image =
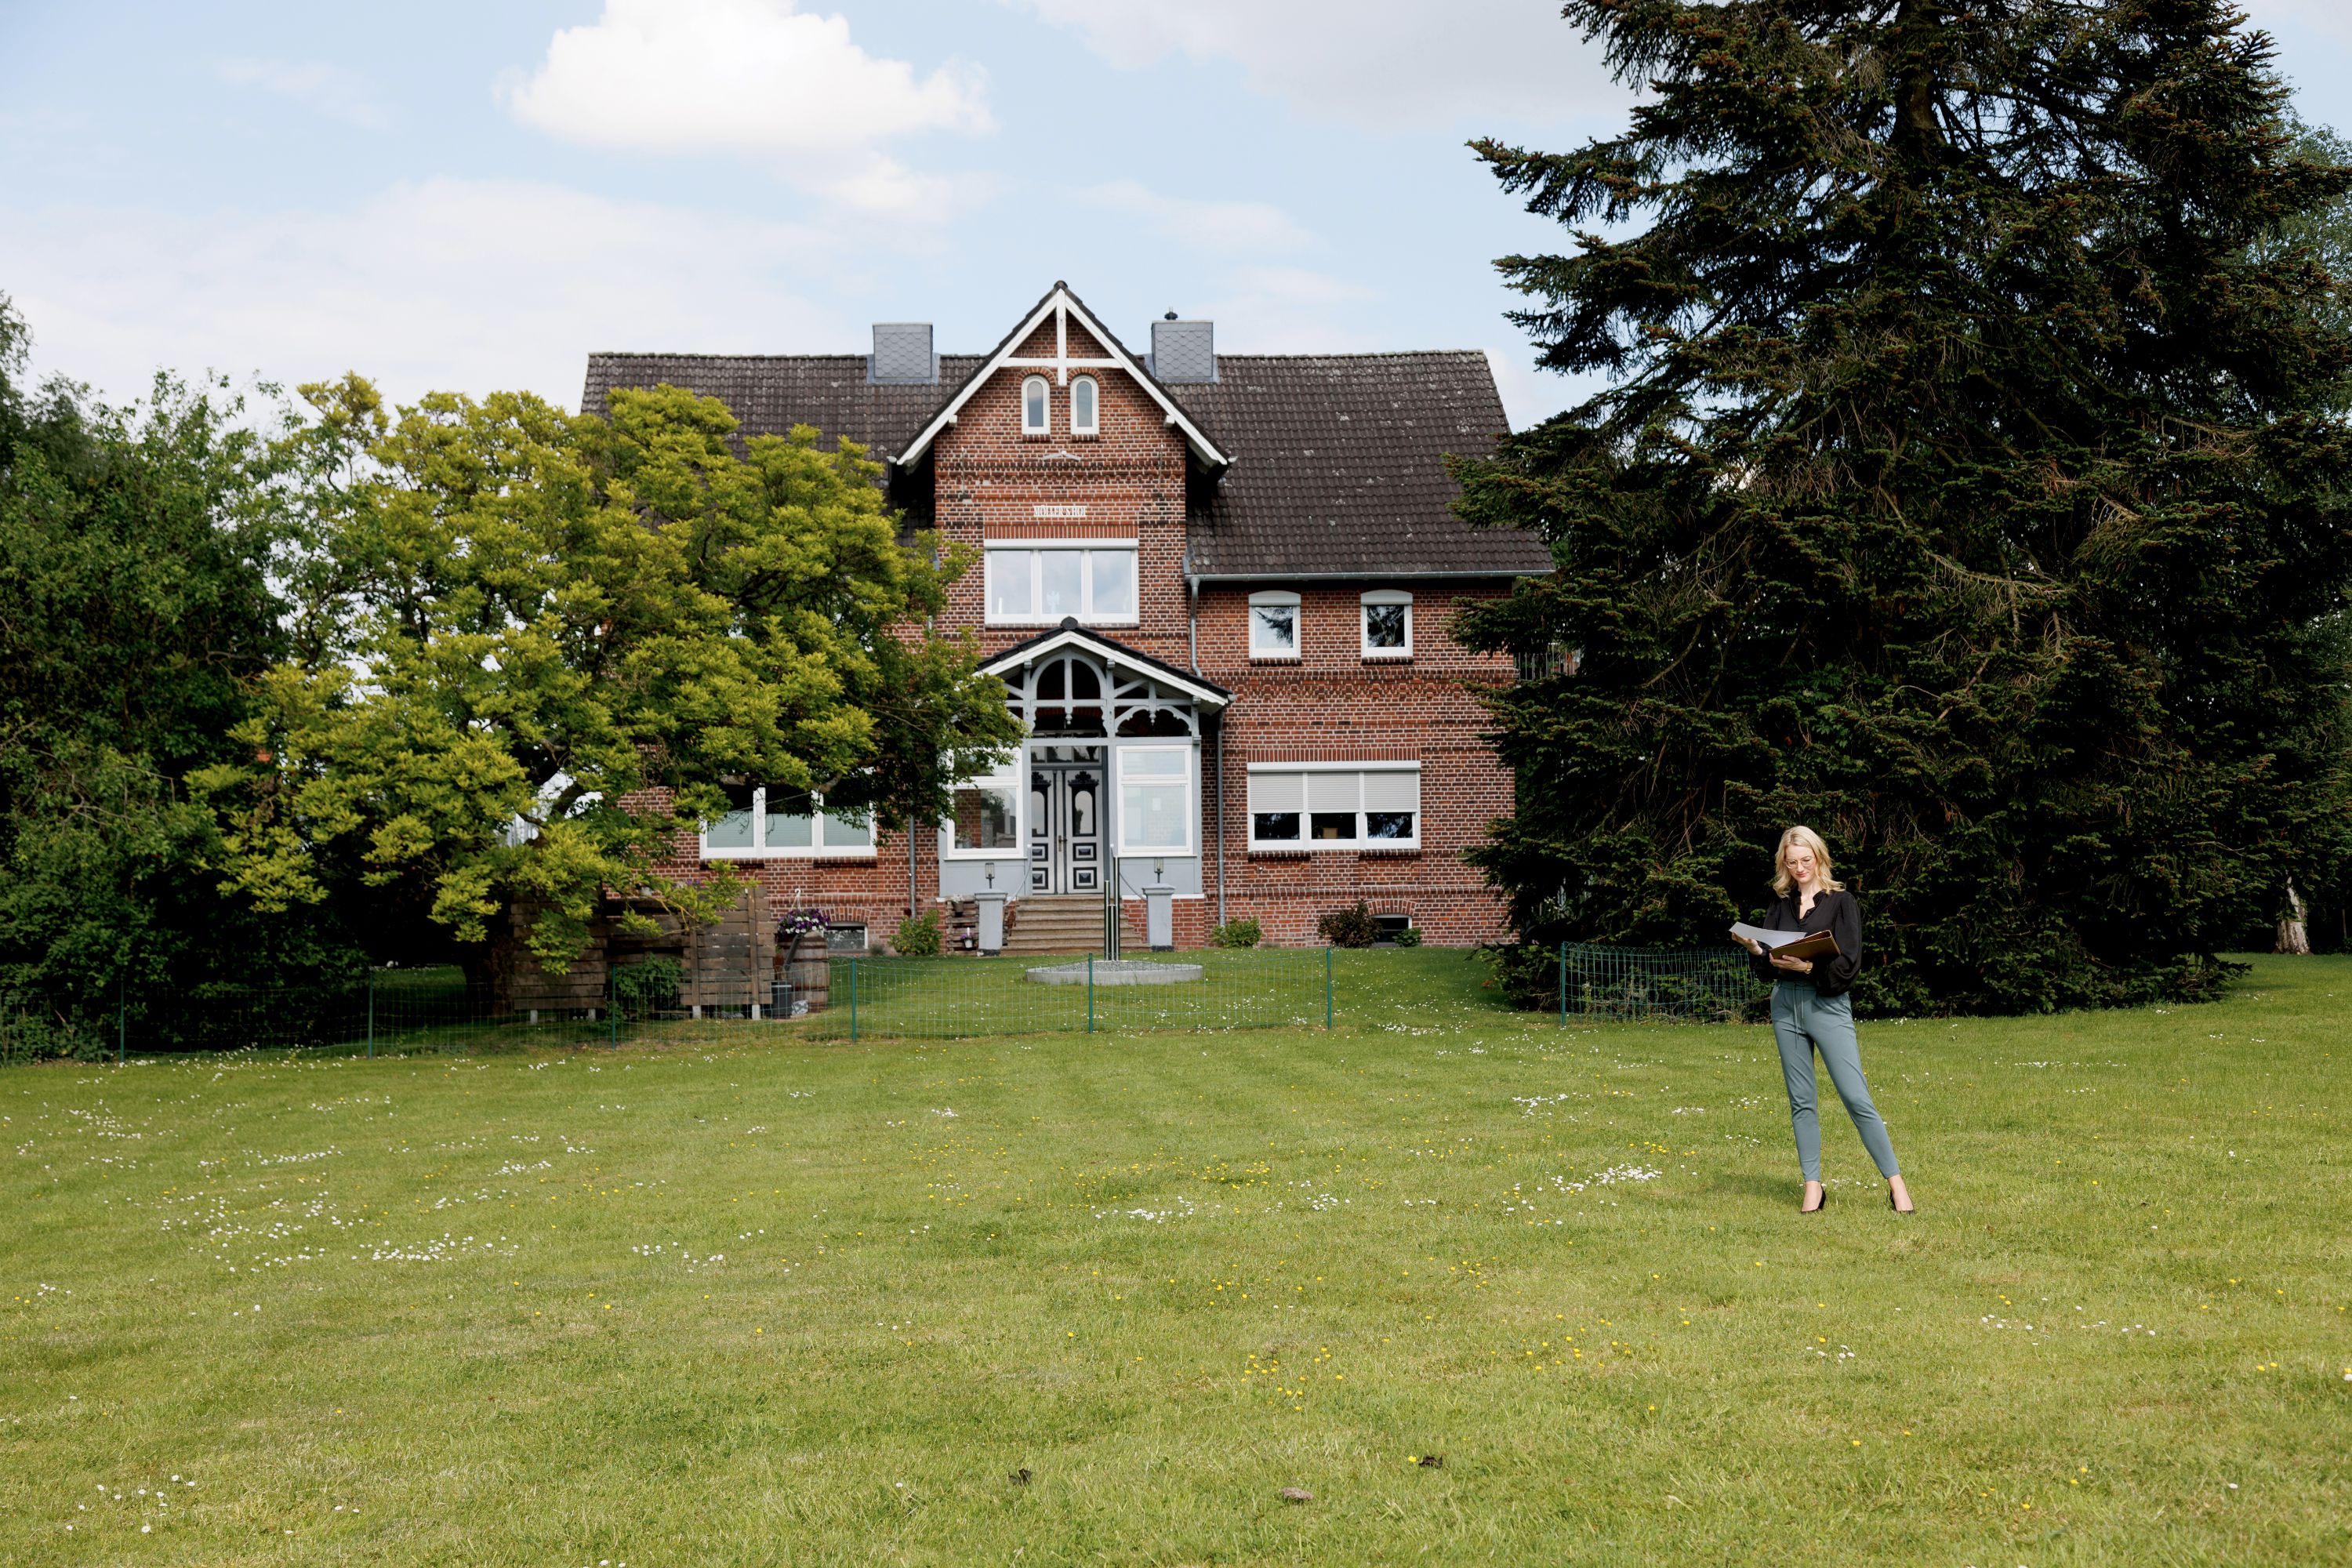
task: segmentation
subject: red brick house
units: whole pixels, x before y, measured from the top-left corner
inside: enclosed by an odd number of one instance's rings
[[[1014,900],[1016,949],[1099,928],[1105,889],[1115,876],[1137,941],[1146,888],[1172,889],[1176,944],[1199,946],[1220,921],[1254,916],[1273,943],[1314,942],[1318,916],[1358,900],[1440,943],[1473,943],[1502,934],[1500,906],[1460,856],[1511,803],[1511,780],[1485,743],[1475,687],[1510,679],[1509,660],[1466,651],[1447,634],[1455,606],[1550,569],[1547,549],[1530,535],[1474,529],[1454,515],[1444,455],[1484,456],[1507,426],[1487,363],[1478,353],[1218,356],[1209,321],[1154,321],[1150,355],[1133,354],[1060,282],[986,355],[935,355],[929,325],[877,325],[872,356],[593,354],[583,406],[601,411],[610,390],[669,384],[723,399],[751,435],[809,424],[887,460],[889,498],[911,521],[979,551],[985,564],[957,584],[949,625],[971,629],[1030,731],[1021,758],[962,791],[952,820],[912,838],[825,816],[822,801],[745,786],[737,811],[679,847],[684,862],[730,860],[753,869],[772,909],[813,904],[840,924],[887,932],[908,910],[1003,890]]]

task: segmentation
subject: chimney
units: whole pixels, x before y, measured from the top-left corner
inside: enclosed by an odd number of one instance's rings
[[[1171,310],[1165,319],[1152,323],[1150,365],[1153,375],[1164,383],[1212,383],[1218,379],[1213,341],[1213,322],[1204,320],[1179,320]]]
[[[933,350],[933,326],[927,322],[887,322],[873,325],[873,351],[867,362],[867,381],[880,384],[927,384],[938,382],[938,359]]]

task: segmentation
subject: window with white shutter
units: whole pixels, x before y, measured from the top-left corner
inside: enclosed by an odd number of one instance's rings
[[[1251,764],[1248,776],[1249,843],[1253,848],[1314,850],[1419,847],[1420,773],[1419,763],[1304,763]]]

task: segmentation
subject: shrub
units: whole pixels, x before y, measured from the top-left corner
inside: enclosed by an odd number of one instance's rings
[[[1394,933],[1391,939],[1395,946],[1411,948],[1422,945],[1423,934],[1419,928],[1408,925]]]
[[[1363,948],[1372,946],[1380,935],[1380,927],[1365,903],[1360,900],[1351,907],[1325,915],[1318,921],[1318,931],[1331,945],[1349,948]]]
[[[649,956],[636,962],[616,966],[612,981],[615,1005],[626,1019],[638,1020],[676,1007],[679,1000],[683,973],[681,961],[667,956]]]
[[[933,910],[900,922],[893,940],[893,948],[899,954],[905,956],[936,956],[941,952],[942,924],[939,912]]]
[[[1244,918],[1229,921],[1216,927],[1211,934],[1212,945],[1224,949],[1247,949],[1258,946],[1264,938],[1260,925],[1255,919]]]

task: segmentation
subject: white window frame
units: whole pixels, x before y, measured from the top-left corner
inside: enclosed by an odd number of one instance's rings
[[[1051,384],[1045,376],[1034,374],[1024,378],[1021,385],[1021,431],[1024,436],[1045,436],[1051,434]],[[1030,392],[1034,386],[1044,394],[1040,406],[1043,414],[1042,422],[1034,425],[1029,421]]]
[[[823,796],[812,791],[811,844],[804,846],[766,847],[764,841],[768,814],[766,808],[767,785],[753,787],[751,808],[754,844],[747,847],[711,847],[708,841],[708,824],[697,831],[700,858],[706,860],[794,859],[874,859],[878,854],[878,838],[869,816],[866,823],[868,841],[865,846],[829,846],[824,843],[826,823],[832,816],[824,808]]]
[[[1261,590],[1248,595],[1247,621],[1248,657],[1254,660],[1297,660],[1301,659],[1304,637],[1304,615],[1299,594],[1284,590]],[[1287,606],[1293,610],[1291,646],[1287,648],[1265,647],[1260,643],[1257,610],[1262,606]]]
[[[1411,659],[1413,650],[1413,596],[1409,591],[1381,589],[1364,592],[1360,597],[1360,653],[1364,660]],[[1400,606],[1404,610],[1404,642],[1401,647],[1375,647],[1369,641],[1370,611],[1374,606]]]
[[[1369,761],[1251,763],[1246,769],[1250,781],[1262,774],[1349,773],[1360,776],[1376,773],[1410,773],[1415,776],[1417,805],[1413,815],[1413,835],[1405,838],[1371,838],[1366,836],[1360,782],[1357,793],[1357,837],[1344,840],[1321,840],[1311,837],[1312,796],[1301,802],[1299,838],[1265,840],[1256,837],[1255,798],[1245,786],[1244,808],[1249,850],[1272,853],[1329,852],[1378,853],[1421,848],[1427,803],[1420,789],[1421,762]]]
[[[1072,378],[1070,384],[1071,435],[1093,437],[1099,434],[1101,409],[1101,392],[1099,383],[1091,375],[1080,375]],[[1077,416],[1079,402],[1077,389],[1082,385],[1087,388],[1093,416],[1087,423],[1080,425]]]
[[[1010,847],[967,849],[955,847],[953,816],[943,817],[940,823],[940,854],[944,858],[963,861],[1010,860],[1026,862],[1028,793],[1023,782],[1024,769],[1018,755],[1006,765],[985,776],[962,781],[950,790],[968,788],[1003,788],[1011,791],[1013,797],[1013,843]]]
[[[990,626],[1057,626],[1065,616],[1036,609],[1026,615],[1000,616],[993,611],[999,561],[1019,552],[1030,554],[1031,605],[1042,604],[1042,565],[1035,556],[1049,550],[1078,552],[1081,605],[1076,618],[1085,625],[1131,626],[1139,626],[1141,592],[1139,541],[1025,539],[984,544],[983,624]],[[1095,552],[1118,552],[1130,558],[1131,605],[1128,613],[1118,616],[1097,616],[1093,610],[1094,578],[1091,557]]]
[[[1115,748],[1117,787],[1114,796],[1118,815],[1116,853],[1120,857],[1189,858],[1198,854],[1200,812],[1198,748],[1186,743],[1122,744]],[[1181,786],[1185,796],[1181,815],[1185,831],[1184,846],[1180,848],[1159,846],[1137,846],[1129,842],[1129,822],[1125,792],[1129,777],[1130,757],[1150,753],[1176,753],[1183,758]],[[1170,782],[1166,774],[1144,775],[1150,782]]]

